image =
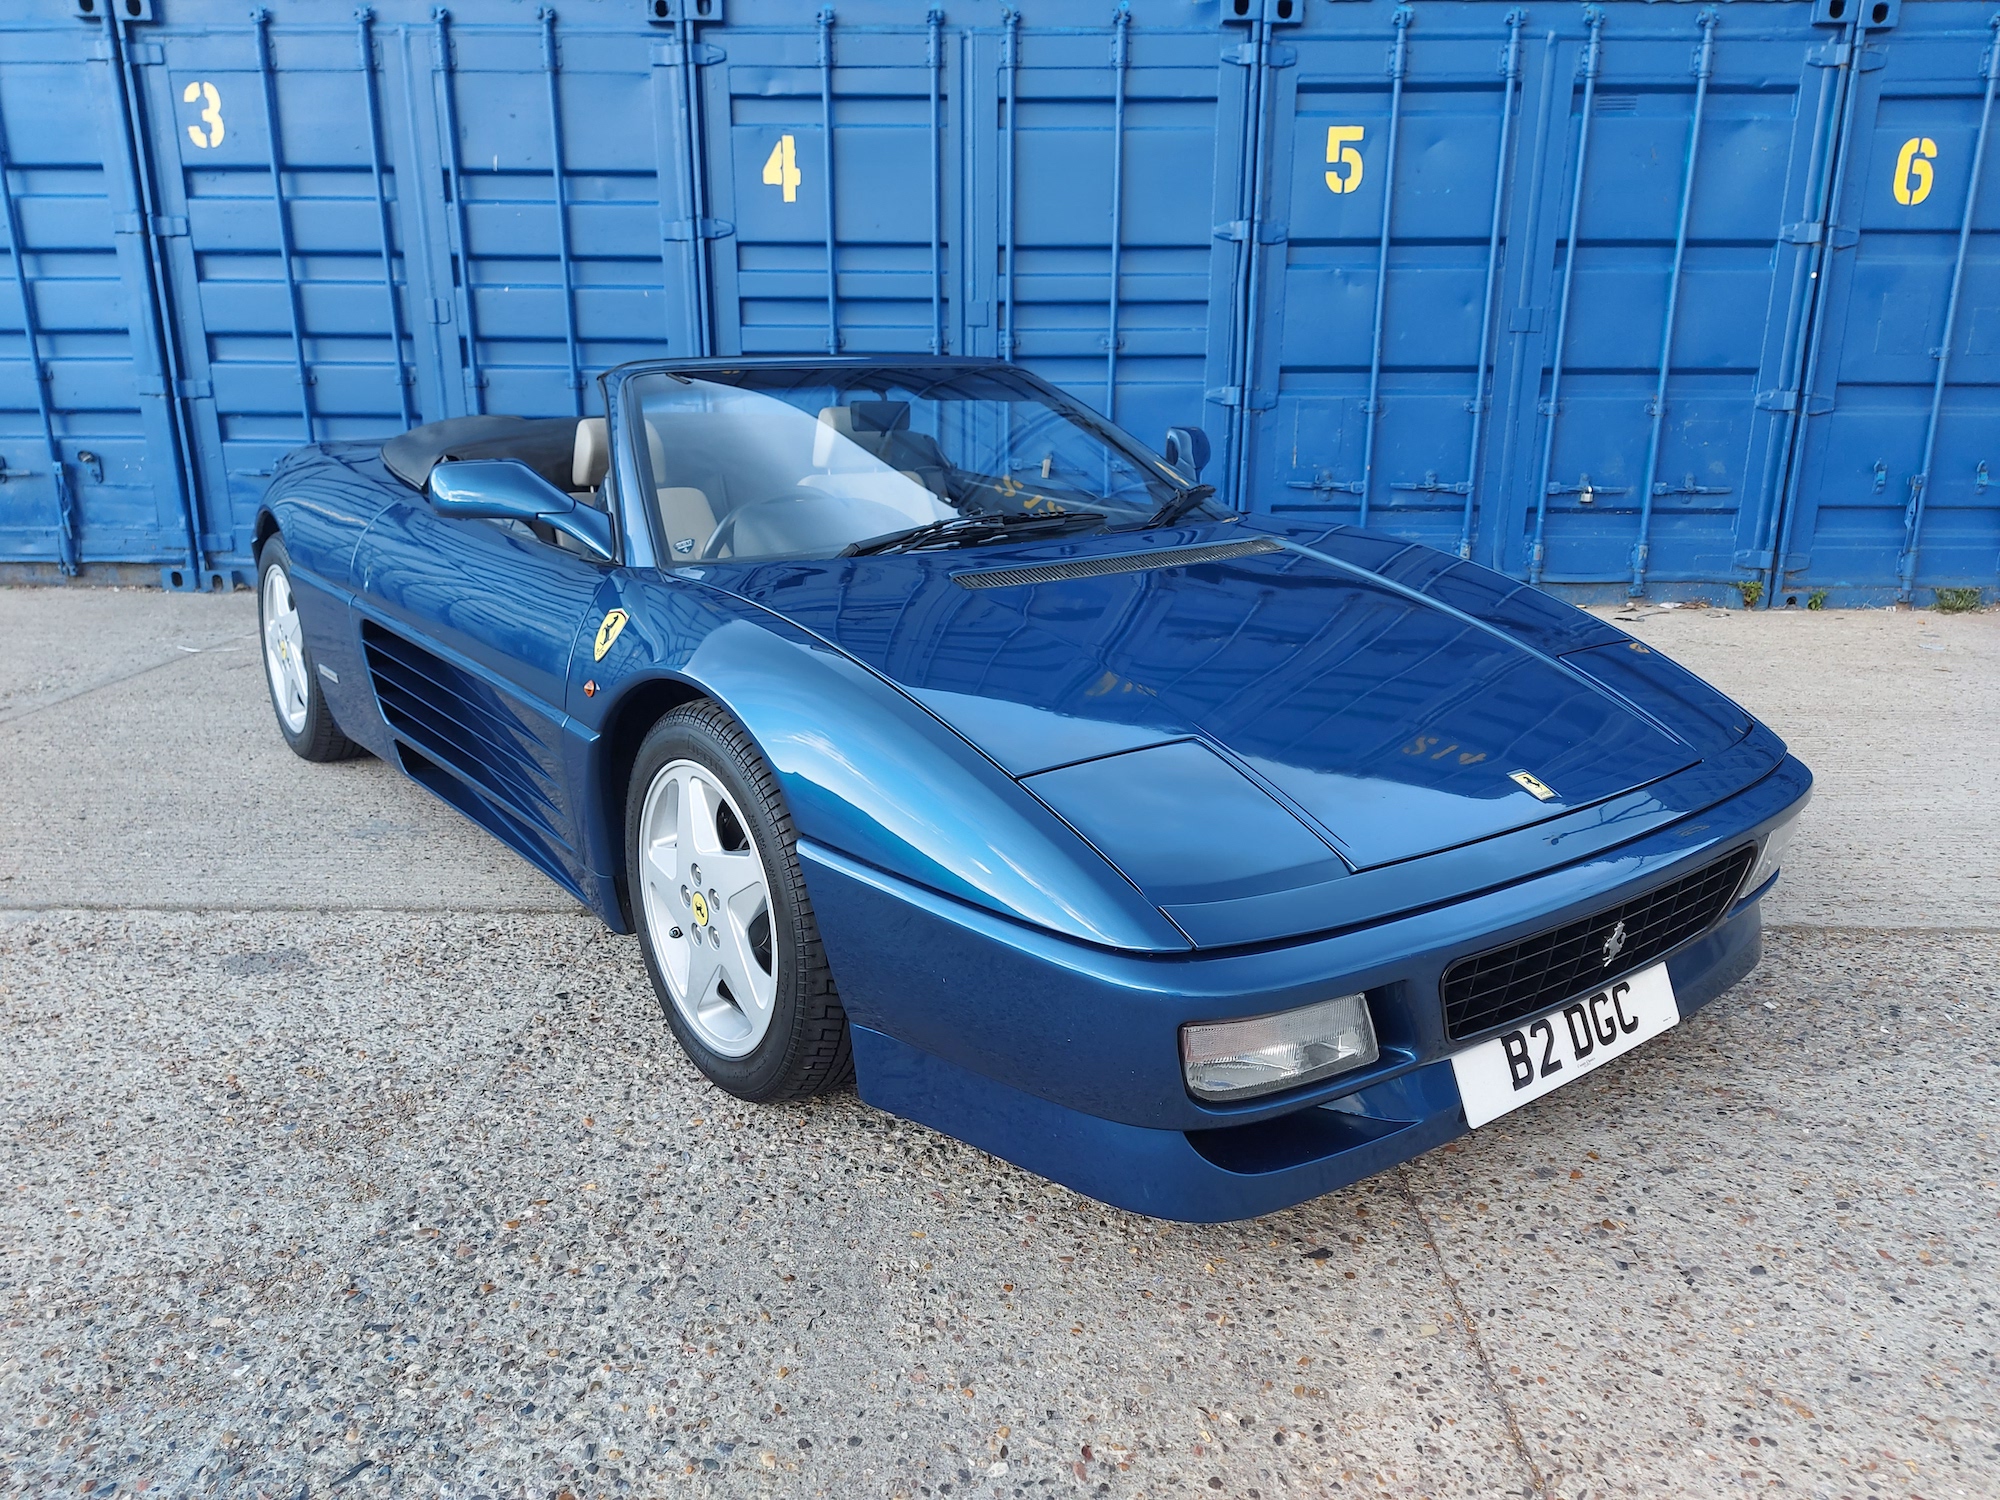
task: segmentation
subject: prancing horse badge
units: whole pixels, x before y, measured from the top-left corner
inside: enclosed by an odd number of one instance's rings
[[[1540,801],[1556,800],[1558,794],[1538,778],[1526,770],[1517,770],[1509,773],[1509,778]]]
[[[594,660],[601,661],[610,649],[630,617],[624,610],[614,608],[607,613],[600,625],[595,637]]]

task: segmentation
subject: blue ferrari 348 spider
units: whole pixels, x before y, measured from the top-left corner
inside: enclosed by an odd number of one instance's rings
[[[313,761],[373,751],[509,844],[618,931],[637,931],[668,1026],[701,1072],[738,1097],[773,1102],[856,1082],[862,1098],[1113,1204],[1164,1218],[1226,1221],[1301,1202],[1437,1145],[1628,1053],[1740,980],[1760,957],[1760,912],[1811,779],[1774,734],[1687,672],[1608,624],[1479,565],[1361,529],[1232,514],[1211,503],[1199,430],[1174,429],[1161,456],[1043,382],[1005,363],[916,359],[644,362],[605,376],[603,418],[453,418],[380,442],[327,442],[292,453],[277,470],[258,523],[260,608],[269,685],[285,739]]]

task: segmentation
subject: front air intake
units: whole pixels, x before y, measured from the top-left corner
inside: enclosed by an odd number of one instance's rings
[[[1754,844],[1590,916],[1454,962],[1443,974],[1442,988],[1447,1036],[1460,1041],[1546,1010],[1659,960],[1710,928],[1725,912],[1757,852]]]
[[[1137,553],[1116,554],[1026,567],[961,572],[954,575],[955,581],[966,589],[991,589],[1053,582],[1071,579],[1176,568],[1283,550],[1283,544],[1267,536],[1230,543],[1173,548]]]

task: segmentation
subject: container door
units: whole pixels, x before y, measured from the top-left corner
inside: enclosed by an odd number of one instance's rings
[[[1298,48],[1295,93],[1278,122],[1287,238],[1280,307],[1266,313],[1282,340],[1276,407],[1258,420],[1253,505],[1373,525],[1545,582],[1608,586],[1617,592],[1728,576],[1750,533],[1777,421],[1756,400],[1783,368],[1788,318],[1802,301],[1787,227],[1808,216],[1838,90],[1807,56],[1828,39],[1803,5],[1700,12],[1691,7],[1614,6],[1552,26],[1489,7],[1370,8],[1380,29],[1326,36],[1323,10],[1285,39]]]
[[[945,174],[960,134],[950,120],[957,101],[942,28],[923,24],[843,28],[826,11],[819,22],[757,31],[713,31],[727,57],[703,67],[706,192],[719,226],[709,243],[718,354],[924,353],[961,347],[964,310],[949,293],[951,191]]]
[[[1874,66],[1863,72],[1837,219],[1851,245],[1831,259],[1817,366],[1783,536],[1774,603],[1807,602],[1822,589],[1837,603],[1931,598],[1938,587],[1992,588],[2000,561],[2000,172],[2000,104],[1993,101],[1999,62],[1985,17],[1970,5],[1904,5],[1897,27],[1871,36]]]
[[[1217,108],[1226,70],[1239,89],[1249,69],[1218,67],[1218,54],[1241,40],[1240,33],[1206,24],[1172,27],[1139,6],[1131,18],[1109,5],[1077,26],[1022,25],[968,33],[965,44],[972,129],[963,160],[968,241],[983,248],[966,267],[967,353],[1009,355],[1156,445],[1167,427],[1207,425],[1218,441],[1223,408],[1204,405],[1212,321],[1211,280],[1226,276],[1229,243],[1217,240],[1217,195],[1235,191],[1241,119]]]
[[[149,216],[124,86],[133,71],[107,42],[104,27],[60,16],[43,25],[10,18],[0,58],[0,307],[0,560],[76,566],[78,562],[186,562],[186,522],[156,304],[151,296],[148,259],[157,237],[178,226]]]
[[[163,65],[146,70],[145,83],[160,202],[178,232],[165,242],[167,282],[181,374],[179,392],[191,444],[190,467],[200,499],[204,552],[219,563],[248,563],[257,506],[278,457],[304,442],[382,436],[408,426],[417,411],[408,301],[392,211],[397,176],[384,143],[374,75],[357,66],[365,32],[353,26],[277,30],[262,18],[206,31],[162,31]]]
[[[489,25],[439,18],[430,23],[426,109],[419,112],[417,151],[444,187],[431,268],[453,336],[445,345],[460,382],[451,411],[565,416],[598,407],[592,383],[599,372],[628,359],[698,353],[691,331],[683,159],[675,155],[683,139],[680,53],[662,34],[566,27],[546,8],[536,22]]]

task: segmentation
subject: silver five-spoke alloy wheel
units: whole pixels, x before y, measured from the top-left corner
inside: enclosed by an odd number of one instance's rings
[[[287,730],[296,737],[304,731],[308,714],[310,685],[307,675],[300,619],[284,568],[272,565],[264,571],[262,604],[264,654],[274,705]]]
[[[694,761],[680,758],[659,769],[647,792],[639,820],[642,897],[653,946],[677,1011],[705,1045],[724,1057],[743,1057],[755,1049],[770,1027],[777,988],[769,878],[748,832],[749,825],[713,773]]]

